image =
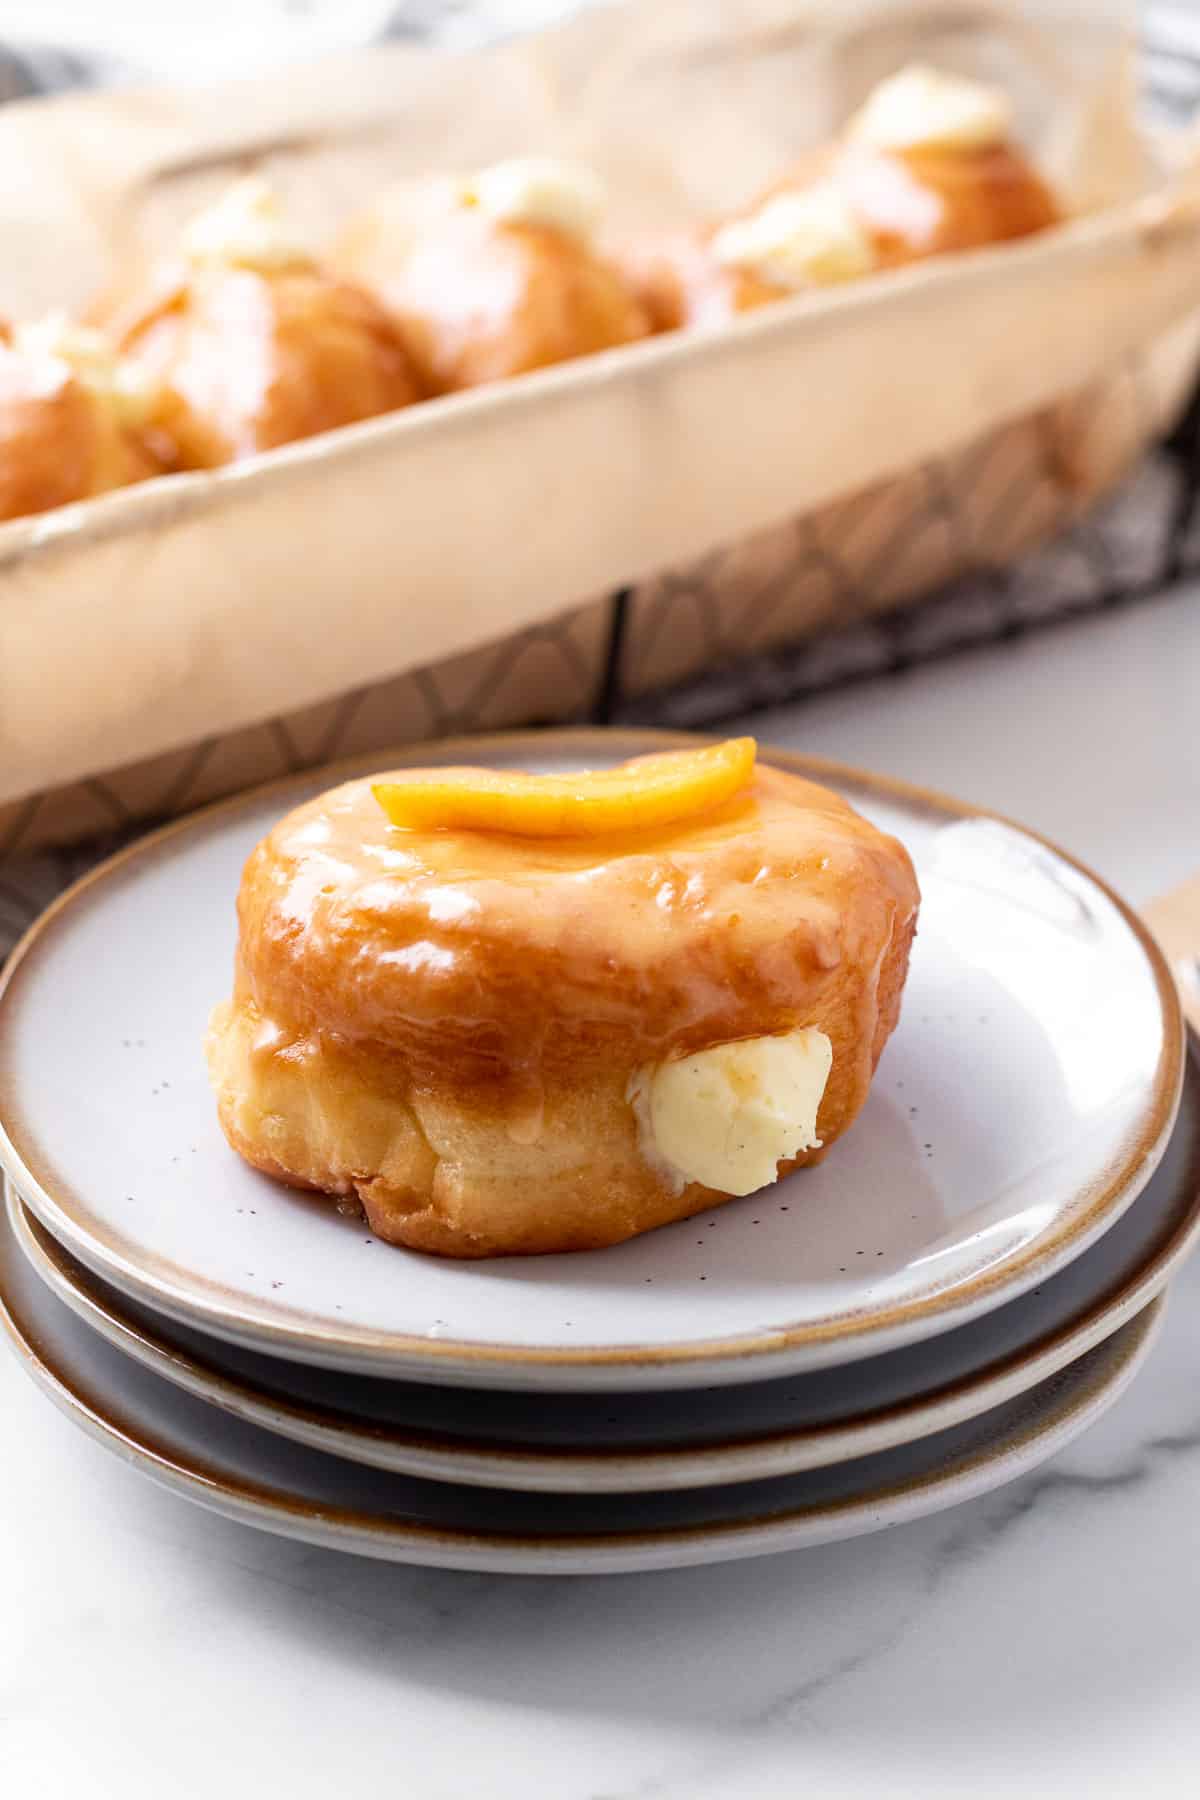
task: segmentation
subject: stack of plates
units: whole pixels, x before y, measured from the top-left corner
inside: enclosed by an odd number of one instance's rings
[[[800,1546],[869,1531],[975,1496],[1035,1466],[1087,1426],[1124,1390],[1152,1345],[1170,1276],[1200,1231],[1200,1076],[1186,1065],[1182,1021],[1164,962],[1137,919],[1080,866],[1017,827],[877,778],[780,754],[769,759],[827,781],[912,849],[926,898],[903,1014],[860,1122],[825,1162],[752,1197],[601,1253],[463,1264],[412,1255],[376,1242],[359,1220],[256,1175],[229,1152],[218,1130],[199,1048],[208,1010],[229,984],[234,897],[244,856],[275,817],[335,778],[327,769],[239,799],[145,840],[79,884],[44,918],[12,961],[0,1003],[0,1157],[7,1173],[7,1217],[0,1231],[0,1303],[9,1336],[36,1381],[87,1432],[186,1497],[268,1530],[382,1557],[473,1569],[606,1572],[696,1563]],[[639,734],[545,734],[438,746],[437,760],[562,769],[595,766],[663,743]]]

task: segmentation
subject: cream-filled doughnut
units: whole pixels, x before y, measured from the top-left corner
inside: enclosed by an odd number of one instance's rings
[[[173,446],[179,467],[209,468],[409,405],[422,396],[415,367],[397,326],[372,294],[324,268],[293,234],[270,186],[248,178],[195,220],[183,235],[179,255],[117,313],[116,327],[124,356],[151,380],[160,398],[154,421]]]
[[[506,378],[640,339],[651,325],[625,273],[599,249],[595,233],[604,197],[589,171],[555,159],[528,157],[495,164],[466,179],[431,182],[418,196],[402,189],[383,197],[349,224],[334,258],[338,267],[376,293],[398,321],[428,390],[443,393]]]
[[[237,901],[240,927],[233,997],[215,1011],[207,1046],[222,1124],[232,1146],[256,1167],[293,1184],[359,1200],[377,1236],[413,1248],[461,1257],[597,1248],[698,1211],[820,1157],[856,1118],[898,1013],[920,898],[908,853],[829,790],[780,770],[747,764],[737,745],[701,755],[646,759],[557,790],[514,778],[480,775],[483,803],[459,770],[441,787],[411,774],[345,783],[287,815],[249,856]]]
[[[946,253],[976,249],[1040,231],[1060,221],[1061,212],[1049,187],[1013,136],[1012,110],[1002,90],[913,64],[877,86],[837,139],[807,155],[742,212],[696,233],[685,234],[629,257],[630,271],[657,330],[718,324],[761,305]]]
[[[151,387],[119,357],[101,334],[72,325],[57,315],[13,329],[0,325],[0,520],[36,513],[89,498],[160,473],[164,466],[149,426],[153,400]]]

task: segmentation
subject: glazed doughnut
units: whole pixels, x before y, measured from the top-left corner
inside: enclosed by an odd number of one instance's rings
[[[153,381],[161,399],[154,421],[174,447],[178,467],[212,467],[412,404],[422,393],[414,366],[395,324],[367,291],[324,270],[287,232],[270,189],[262,182],[247,180],[192,225],[181,262],[165,271],[148,293],[122,310],[117,328],[123,354]]]
[[[624,344],[647,335],[650,322],[624,274],[592,242],[600,196],[586,172],[555,161],[529,158],[496,165],[467,180],[432,183],[416,196],[398,189],[350,224],[334,257],[340,269],[375,292],[400,324],[426,387],[440,393],[472,387]]]
[[[1005,143],[958,153],[935,147],[886,152],[849,144],[838,159],[835,178],[874,243],[879,268],[893,267],[936,255],[984,247],[1044,230],[1059,221],[1060,214],[1048,187],[1019,150]]]
[[[456,1257],[600,1248],[767,1184],[787,1169],[820,1159],[862,1108],[880,1053],[896,1023],[920,897],[904,847],[861,818],[840,796],[791,774],[747,763],[731,790],[728,760],[751,742],[635,762],[602,777],[571,777],[572,792],[557,800],[538,780],[457,771],[350,781],[286,816],[246,863],[238,900],[239,938],[232,1000],[214,1012],[207,1046],[220,1117],[229,1142],[249,1163],[286,1183],[358,1199],[375,1234],[395,1244]],[[517,789],[516,811],[493,810],[504,832],[463,824],[396,827],[374,794],[403,796],[426,782],[434,810],[407,816],[462,820],[508,805],[487,788]],[[646,799],[683,768],[698,810],[685,818],[655,812]],[[484,811],[446,812],[441,783],[482,783]],[[598,783],[598,808],[583,824],[572,809],[590,780]]]
[[[759,276],[751,269],[725,264],[712,255],[708,235],[680,234],[658,245],[633,248],[624,259],[626,270],[654,332],[670,331],[687,325],[699,327],[719,325],[736,315],[787,297],[786,291]]]
[[[148,430],[149,392],[128,369],[122,368],[100,335],[74,327],[57,317],[23,328],[0,327],[0,519],[10,519],[86,499],[159,473],[163,466]]]
[[[1013,139],[1009,104],[999,91],[915,65],[881,83],[835,143],[807,155],[742,213],[699,234],[676,240],[631,263],[636,285],[658,329],[719,323],[773,300],[943,254],[980,248],[1044,230],[1062,217],[1048,185]]]
[[[1058,222],[1061,214],[1048,186],[1015,141],[1012,105],[1000,90],[913,64],[879,85],[851,121],[836,154],[832,177],[873,241],[879,266],[891,266],[934,255],[977,248],[1038,232]]]

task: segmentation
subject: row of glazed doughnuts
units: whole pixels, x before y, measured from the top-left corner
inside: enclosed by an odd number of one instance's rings
[[[658,331],[717,324],[761,304],[941,253],[982,246],[1044,229],[1061,216],[1051,191],[1013,140],[1010,107],[995,89],[914,65],[880,84],[836,141],[791,170],[738,214],[651,247],[609,255],[597,243],[603,196],[588,171],[546,158],[500,163],[468,179],[431,179],[415,206],[411,190],[383,197],[351,222],[327,258],[319,260],[289,232],[270,187],[252,177],[192,223],[174,255],[96,331],[56,319],[0,332],[0,518],[38,512],[171,470],[210,468],[431,397],[617,346]]]

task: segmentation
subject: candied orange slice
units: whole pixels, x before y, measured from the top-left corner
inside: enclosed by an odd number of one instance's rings
[[[711,809],[733,796],[751,780],[756,756],[756,740],[747,736],[706,747],[653,755],[609,769],[566,775],[540,775],[469,768],[418,771],[373,785],[374,796],[393,825],[413,829],[477,830],[537,838],[604,836],[673,824]]]

